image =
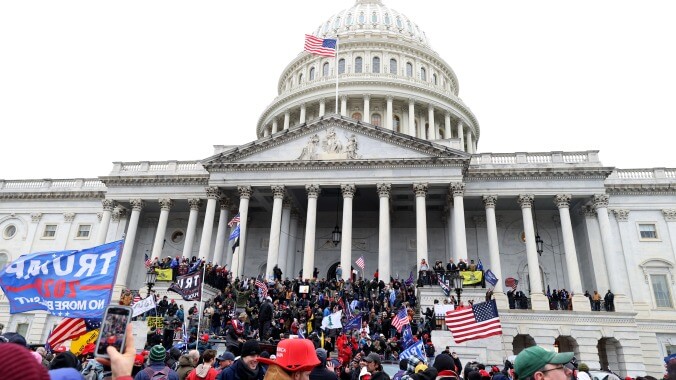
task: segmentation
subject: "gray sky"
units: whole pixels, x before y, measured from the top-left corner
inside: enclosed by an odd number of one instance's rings
[[[212,154],[212,144],[241,144],[254,140],[257,118],[276,95],[277,78],[286,65],[302,51],[304,33],[310,33],[333,14],[352,5],[354,0],[324,1],[310,0],[239,2],[210,1],[33,1],[0,1],[0,179],[95,177],[108,174],[114,161],[202,159]],[[480,152],[599,150],[603,164],[624,168],[651,167],[676,167],[673,136],[676,125],[676,29],[674,1],[572,0],[568,1],[384,0],[384,4],[409,16],[424,30],[433,48],[452,66],[460,81],[460,96],[481,123]]]

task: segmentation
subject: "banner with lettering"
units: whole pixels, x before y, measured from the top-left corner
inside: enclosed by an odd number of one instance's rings
[[[168,290],[173,291],[181,295],[184,300],[188,301],[192,301],[196,300],[201,301],[202,279],[202,272],[198,271],[187,275],[177,277],[175,282],[171,284]]]
[[[480,284],[482,280],[483,276],[483,272],[481,271],[460,271],[460,273],[464,279],[463,281],[463,285],[473,285]]]
[[[156,269],[157,276],[156,281],[171,281],[173,280],[172,275],[172,269],[168,268],[170,269]]]
[[[23,255],[0,271],[0,286],[5,293],[9,302],[11,314],[35,310],[45,310],[53,315],[74,318],[101,318],[110,301],[124,241],[120,240],[91,248],[80,250],[45,252]]]
[[[155,308],[156,308],[155,300],[153,294],[139,301],[134,303],[132,307],[133,311],[132,317],[135,317]]]

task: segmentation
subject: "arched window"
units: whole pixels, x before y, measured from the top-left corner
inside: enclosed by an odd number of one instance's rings
[[[355,67],[355,73],[362,73],[362,61],[363,63],[362,57],[356,57],[355,60],[355,64],[354,69]]]
[[[407,62],[406,65],[406,76],[408,77],[412,77],[413,71],[413,66],[411,62]]]
[[[322,71],[322,75],[325,77],[329,75],[329,64],[330,63],[326,62],[323,64]]]
[[[341,19],[339,15],[338,18],[337,16],[334,22],[334,29],[338,29],[339,28]]]
[[[426,72],[425,68],[421,68],[420,71],[420,78],[422,81],[426,81]]]
[[[396,59],[391,59],[390,62],[390,74],[397,74],[397,63]]]
[[[361,12],[359,15],[358,19],[358,23],[360,24],[364,24],[365,22],[365,16],[364,12]]]
[[[298,78],[298,84],[301,84],[303,81],[303,73],[299,73]]]
[[[371,117],[371,124],[373,124],[375,126],[381,126],[381,115],[377,113],[373,113]]]
[[[309,80],[314,80],[315,78],[315,69],[313,66],[310,70],[309,75]]]
[[[329,21],[328,20],[324,26],[323,31],[325,33],[327,33],[328,32],[330,24],[329,25]]]
[[[358,112],[354,112],[356,113],[353,113],[351,117],[356,120],[361,121],[362,119],[362,114]]]
[[[339,74],[341,74],[345,73],[345,59],[340,59],[338,63],[338,70]]]
[[[384,16],[384,22],[386,26],[390,26],[391,25],[391,21],[390,17],[388,13],[387,12]]]
[[[2,252],[0,252],[0,270],[2,270],[7,264],[9,260],[8,261],[8,256],[6,253]]]
[[[398,17],[396,19],[396,24],[399,29],[402,29],[403,28],[403,24],[401,19],[402,18]]]
[[[437,85],[437,75],[435,74],[433,74],[432,77],[434,85]]]
[[[372,72],[375,73],[380,73],[380,58],[378,57],[373,57],[372,62]]]
[[[398,116],[394,116],[393,119],[393,130],[397,132],[401,132],[400,128],[401,126],[400,119]]]
[[[373,12],[371,16],[371,22],[374,24],[378,22],[378,17],[376,12]]]
[[[346,25],[349,26],[353,24],[353,16],[350,12],[347,16],[346,21]]]
[[[449,137],[445,136],[445,129],[443,127],[439,127],[441,128],[438,128],[438,132],[437,135],[438,135],[440,139],[446,139]]]

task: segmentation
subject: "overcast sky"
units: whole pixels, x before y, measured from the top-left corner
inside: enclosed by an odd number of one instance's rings
[[[242,144],[255,139],[255,125],[264,108],[275,98],[278,78],[285,66],[302,51],[304,33],[311,33],[333,14],[352,5],[354,0],[323,1],[306,0],[242,2],[222,1],[47,1],[0,1],[0,179],[96,177],[110,173],[113,161],[193,160],[211,156],[215,144]],[[460,82],[460,96],[477,117],[481,128],[479,152],[553,151],[599,150],[603,164],[624,168],[651,167],[676,167],[674,136],[676,125],[676,1],[571,0],[567,1],[385,0],[386,5],[407,15],[425,31],[431,45],[454,70]]]

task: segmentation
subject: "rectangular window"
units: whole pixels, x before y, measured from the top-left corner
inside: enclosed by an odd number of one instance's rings
[[[79,225],[77,233],[76,238],[84,239],[88,239],[90,237],[91,225]]]
[[[641,240],[657,240],[658,238],[656,226],[654,223],[639,223],[638,226]]]
[[[673,308],[671,297],[668,281],[666,275],[650,275],[656,306],[659,308]]]
[[[27,336],[27,332],[29,327],[29,324],[27,323],[19,323],[16,328],[16,332],[21,335],[25,337]]]
[[[56,233],[57,227],[57,225],[51,224],[47,224],[49,225],[45,225],[43,236],[43,238],[54,238]]]

